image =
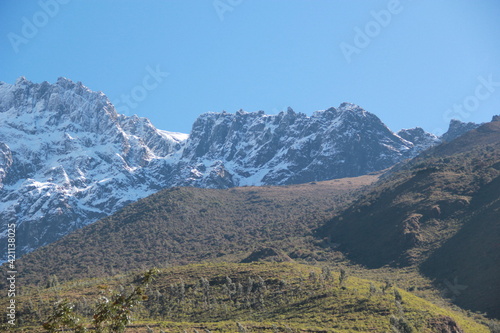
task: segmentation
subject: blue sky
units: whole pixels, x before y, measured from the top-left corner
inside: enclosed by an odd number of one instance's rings
[[[352,102],[379,116],[393,131],[418,126],[435,133],[446,131],[450,118],[478,122],[488,121],[500,111],[500,2],[496,0],[418,0],[355,1],[263,0],[152,0],[148,1],[60,0],[20,1],[2,0],[0,4],[0,81],[14,83],[17,77],[24,76],[35,82],[55,82],[60,75],[81,82],[93,90],[103,91],[122,113],[150,118],[158,128],[171,131],[188,132],[197,115],[210,111],[263,110],[273,115],[289,106],[307,114],[346,102]]]

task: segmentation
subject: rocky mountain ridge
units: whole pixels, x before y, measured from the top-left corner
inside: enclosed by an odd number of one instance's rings
[[[0,240],[6,242],[6,224],[16,222],[18,230],[18,256],[56,240],[68,233],[114,212],[125,205],[166,187],[185,186],[220,188],[248,185],[284,185],[361,175],[387,168],[439,142],[438,138],[418,128],[393,133],[374,115],[353,104],[343,103],[338,107],[316,112],[311,116],[294,112],[291,108],[276,115],[267,115],[263,112],[207,113],[197,118],[190,135],[157,130],[148,119],[118,114],[103,92],[93,92],[82,84],[63,78],[52,84],[46,82],[35,84],[21,77],[13,85],[0,82],[0,207],[3,223],[0,230]]]

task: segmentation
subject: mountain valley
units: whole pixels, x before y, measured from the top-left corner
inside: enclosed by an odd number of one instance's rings
[[[19,331],[42,332],[42,326],[60,305],[72,304],[64,310],[92,330],[92,310],[104,299],[117,301],[139,283],[138,275],[154,266],[160,269],[155,281],[143,290],[140,304],[131,312],[136,322],[125,332],[457,332],[498,332],[500,313],[499,255],[500,221],[500,116],[480,125],[453,120],[447,133],[438,137],[419,128],[390,131],[378,117],[349,102],[307,116],[289,109],[273,116],[263,112],[205,113],[196,120],[189,135],[156,129],[148,119],[118,114],[105,95],[61,77],[55,84],[36,84],[21,78],[13,85],[0,82],[0,205],[2,220],[1,246],[7,247],[7,224],[16,223],[19,297]],[[8,287],[6,281],[0,281],[1,289]],[[65,329],[76,323],[67,320]]]

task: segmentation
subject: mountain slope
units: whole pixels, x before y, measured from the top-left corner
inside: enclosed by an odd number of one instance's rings
[[[336,248],[348,254],[351,259],[369,267],[420,265],[424,273],[438,281],[442,286],[455,282],[468,288],[464,290],[450,287],[456,302],[464,307],[488,312],[491,316],[499,316],[500,303],[495,295],[500,294],[498,262],[500,262],[500,254],[496,249],[500,237],[498,211],[500,196],[500,121],[494,121],[483,125],[448,143],[442,144],[427,151],[409,163],[395,167],[392,174],[385,177],[360,199],[318,231],[318,237],[329,236],[329,241],[336,244]]]
[[[422,265],[422,271],[427,275],[451,285],[449,292],[456,304],[467,308],[480,309],[492,316],[500,318],[500,303],[498,297],[500,293],[500,268],[498,264],[500,260],[500,178],[497,172],[495,176],[478,179],[480,186],[470,202],[469,214],[465,216],[465,223],[458,233],[451,238],[430,256]],[[473,132],[467,134],[453,143],[453,149],[459,149],[472,140],[477,144],[488,144],[490,139],[500,141],[500,118],[496,121],[478,128],[479,135]],[[495,152],[497,162],[491,165],[494,170],[500,171],[499,147],[497,143]],[[481,164],[489,162],[483,156],[474,162],[473,167],[477,169],[482,168]],[[493,153],[493,145],[489,146],[488,153]],[[463,288],[457,288],[457,284]]]
[[[459,137],[465,133],[469,131],[478,127],[480,125],[470,122],[466,123],[459,120],[453,119],[450,122],[447,132],[442,135],[441,138],[442,141],[447,142],[451,141]]]
[[[276,187],[243,187],[223,190],[219,189],[179,188],[165,189],[126,207],[109,217],[76,231],[56,242],[26,255],[16,262],[24,283],[45,283],[47,277],[54,274],[65,280],[80,277],[106,276],[114,272],[124,272],[144,266],[193,263],[204,260],[239,261],[247,257],[252,250],[264,247],[276,247],[296,258],[318,259],[335,255],[315,247],[312,231],[350,201],[352,192],[372,183],[379,176],[373,175],[314,183]]]
[[[440,143],[442,138],[438,138],[436,135],[426,132],[420,127],[409,129],[403,129],[397,132],[397,135],[406,140],[414,144],[414,149],[418,152],[423,151],[432,147]],[[459,134],[459,130],[455,131],[457,135],[463,134],[470,129],[466,128],[462,128],[465,130]]]
[[[134,318],[138,320],[126,332],[151,332],[148,327],[156,332],[160,329],[166,332],[193,331],[234,332],[389,332],[396,326],[408,328],[403,332],[436,333],[448,332],[463,333],[487,333],[488,329],[460,313],[439,307],[398,288],[390,287],[378,282],[363,280],[351,275],[340,284],[340,274],[326,266],[322,268],[292,263],[254,263],[250,264],[211,264],[179,266],[161,270],[146,292],[148,297],[134,312]],[[45,320],[52,309],[51,303],[58,299],[70,298],[77,313],[89,317],[92,302],[103,296],[110,298],[108,290],[114,290],[123,294],[137,281],[135,274],[127,274],[104,279],[81,280],[50,287],[19,298],[19,318],[25,324],[19,330],[26,328],[31,332],[40,331],[40,323]],[[4,307],[4,299],[0,303]]]
[[[167,187],[184,186],[223,188],[245,185],[282,185],[360,175],[383,169],[426,148],[434,140],[427,134],[408,136],[406,140],[390,131],[376,116],[353,104],[343,103],[340,107],[315,112],[311,117],[289,110],[276,115],[266,115],[262,112],[208,113],[199,117],[189,135],[158,130],[147,119],[119,115],[103,93],[92,91],[81,84],[61,77],[54,85],[47,82],[36,84],[21,77],[12,85],[0,82],[0,209],[4,223],[0,227],[0,243],[6,242],[6,224],[16,222],[18,230],[17,249],[18,256],[50,243],[72,231],[113,213],[127,204]],[[415,137],[416,143],[410,142]]]
[[[118,208],[154,192],[160,188],[154,178],[137,172],[151,160],[164,157],[179,149],[182,142],[177,135],[155,129],[147,119],[119,115],[104,94],[90,91],[80,83],[61,78],[53,85],[48,83],[34,84],[21,77],[14,85],[0,84],[0,209],[2,216],[1,236],[5,240],[6,223],[16,223],[18,229],[17,250],[18,256],[55,240],[71,231],[112,213]]]

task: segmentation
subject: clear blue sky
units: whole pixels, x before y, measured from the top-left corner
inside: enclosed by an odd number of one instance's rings
[[[290,106],[296,111],[308,114],[346,101],[354,103],[377,115],[393,130],[418,126],[435,133],[446,130],[450,118],[479,122],[490,120],[492,115],[500,113],[500,0],[407,0],[395,1],[223,0],[141,0],[132,1],[78,0],[45,0],[37,1],[1,0],[0,5],[0,81],[12,83],[21,75],[35,82],[55,82],[60,75],[81,82],[93,90],[104,91],[123,113],[149,117],[158,128],[171,131],[189,132],[193,122],[199,114],[209,111],[263,110],[272,115]],[[153,77],[148,72],[158,70],[170,74]],[[369,31],[368,41],[360,35],[359,31]],[[133,94],[134,98],[125,103],[123,96]],[[378,23],[372,12],[380,13]]]

